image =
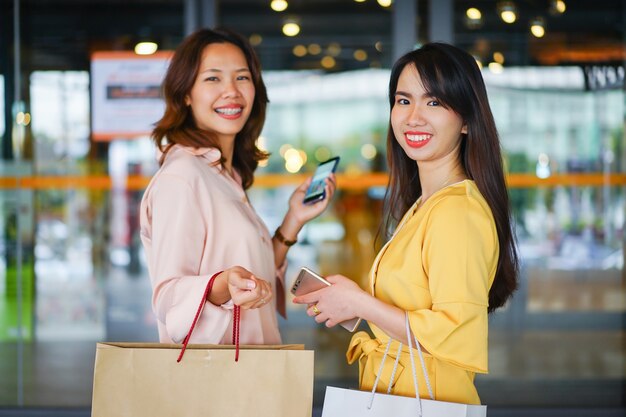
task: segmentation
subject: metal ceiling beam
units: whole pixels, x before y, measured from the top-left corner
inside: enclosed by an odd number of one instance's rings
[[[218,24],[218,13],[217,0],[185,0],[184,7],[184,23],[185,35],[188,35],[201,28],[215,28]]]
[[[454,30],[453,26],[454,20],[454,7],[453,0],[429,0],[429,34],[428,41],[436,41],[454,44]]]
[[[393,62],[407,52],[411,51],[417,43],[417,15],[418,13],[417,0],[396,0],[394,4],[392,22]]]

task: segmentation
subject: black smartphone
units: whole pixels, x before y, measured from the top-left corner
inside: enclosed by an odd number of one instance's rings
[[[331,285],[328,281],[316,273],[303,266],[291,289],[291,293],[297,296],[309,293]],[[355,318],[338,323],[347,330],[351,332],[354,332],[361,322],[361,318]]]
[[[337,156],[319,164],[314,174],[312,181],[305,194],[303,202],[306,204],[312,204],[322,200],[326,197],[325,188],[325,180],[330,174],[334,173],[338,164],[340,158]]]

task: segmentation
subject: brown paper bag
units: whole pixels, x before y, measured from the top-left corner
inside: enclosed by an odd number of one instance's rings
[[[176,361],[181,349],[180,345],[149,343],[98,343],[95,364],[92,409],[92,417],[253,417],[310,417],[312,413],[313,375],[314,352],[304,350],[302,345],[252,346],[240,345],[239,361],[235,362],[235,347],[222,345],[188,345],[184,359],[180,363]]]

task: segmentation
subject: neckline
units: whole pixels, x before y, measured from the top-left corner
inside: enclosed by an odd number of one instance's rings
[[[369,281],[371,294],[375,295],[375,290],[378,272],[378,267],[383,256],[389,246],[395,237],[409,220],[413,217],[422,206],[419,204],[421,200],[421,195],[416,201],[411,208],[409,208],[398,224],[393,234],[377,254],[369,274]],[[472,180],[468,178],[462,180],[445,186],[433,193],[425,203],[432,200],[432,197],[446,189],[460,184]]]
[[[412,215],[414,214],[427,203],[432,200],[432,198],[440,193],[445,190],[449,188],[471,180],[469,178],[465,178],[465,179],[446,185],[435,192],[425,201],[424,201],[422,205],[422,196],[419,197],[411,208],[412,210]]]

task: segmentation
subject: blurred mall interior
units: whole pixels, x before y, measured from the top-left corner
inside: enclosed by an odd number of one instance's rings
[[[489,375],[478,375],[476,385],[491,416],[626,416],[626,275],[624,270],[626,197],[625,74],[626,50],[626,0],[3,0],[0,4],[0,294],[0,416],[89,416],[96,341],[157,342],[156,322],[150,305],[151,289],[138,232],[138,204],[157,163],[148,132],[163,110],[157,91],[170,54],[186,34],[199,27],[227,26],[247,36],[260,55],[270,99],[267,121],[258,143],[272,155],[258,170],[249,197],[271,231],[281,222],[291,190],[322,160],[340,154],[339,191],[329,211],[306,227],[289,254],[288,284],[302,265],[326,274],[343,273],[363,285],[376,252],[375,244],[387,178],[385,144],[388,121],[387,84],[392,60],[414,47],[432,40],[450,42],[470,52],[481,66],[503,146],[518,243],[523,263],[520,287],[508,305],[490,317]],[[340,328],[328,330],[315,324],[301,308],[289,303],[289,320],[280,323],[285,343],[303,343],[315,352],[314,415],[319,415],[326,385],[356,387],[358,367],[346,365],[345,350],[351,334]],[[100,92],[113,79],[130,95],[113,100]],[[141,41],[153,51],[135,49]]]

